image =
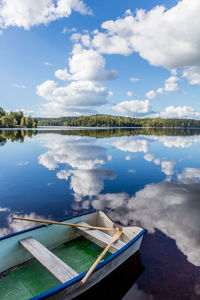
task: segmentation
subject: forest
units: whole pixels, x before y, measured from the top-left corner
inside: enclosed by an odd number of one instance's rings
[[[38,122],[36,118],[32,118],[31,116],[25,117],[22,111],[16,112],[12,112],[6,113],[6,112],[1,106],[0,108],[0,128],[36,128]]]
[[[135,118],[109,115],[97,114],[97,115],[74,117],[50,118],[42,118],[38,119],[38,126],[70,126],[93,127],[154,127],[163,128],[167,127],[176,128],[200,128],[200,120],[188,119],[172,119],[150,118]]]

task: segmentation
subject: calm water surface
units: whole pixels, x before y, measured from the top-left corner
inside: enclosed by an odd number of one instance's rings
[[[160,130],[147,129],[143,130],[110,130],[54,130],[22,131],[4,130],[0,131],[0,236],[4,235],[30,227],[33,224],[17,221],[12,221],[11,216],[15,214],[28,217],[57,219],[93,209],[104,210],[113,220],[125,225],[136,224],[147,229],[148,233],[144,237],[140,252],[144,270],[135,283],[126,293],[123,300],[134,299],[179,299],[200,299],[200,131]],[[131,277],[131,270],[126,276]]]

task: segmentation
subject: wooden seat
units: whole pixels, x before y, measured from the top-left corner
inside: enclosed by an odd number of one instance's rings
[[[99,230],[89,229],[81,227],[78,227],[78,229],[82,231],[86,236],[88,239],[94,242],[103,247],[110,243],[112,237],[109,235]],[[118,240],[112,245],[109,251],[111,252],[115,252],[115,251],[120,249],[121,248],[126,244],[120,240]],[[79,222],[79,224],[84,225],[90,225],[84,222]]]
[[[79,275],[78,273],[74,271],[71,267],[66,264],[50,251],[44,246],[32,237],[28,237],[20,241],[20,244],[30,252],[36,259],[54,275],[60,282],[65,283],[65,282],[70,280]]]

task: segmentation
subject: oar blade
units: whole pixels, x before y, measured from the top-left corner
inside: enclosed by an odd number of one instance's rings
[[[122,233],[122,231],[118,231],[120,230],[116,231],[111,240],[112,244],[113,243],[119,239]]]

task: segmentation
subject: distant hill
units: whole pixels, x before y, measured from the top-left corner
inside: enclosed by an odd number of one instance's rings
[[[38,126],[70,126],[93,127],[169,127],[190,128],[200,128],[200,120],[188,119],[172,119],[150,118],[136,118],[116,116],[110,115],[98,114],[96,115],[87,116],[73,117],[47,118],[37,118],[38,122]]]
[[[37,118],[38,122],[38,126],[63,126],[63,122],[64,123],[70,120],[75,117],[60,117],[58,118]]]

